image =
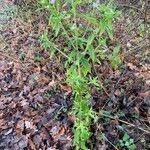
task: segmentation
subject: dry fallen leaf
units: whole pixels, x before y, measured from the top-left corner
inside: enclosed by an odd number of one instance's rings
[[[49,77],[47,76],[41,75],[38,81],[38,84],[42,86],[43,86],[49,83]]]
[[[52,87],[56,85],[56,81],[52,80],[53,81],[49,82],[48,87]]]
[[[118,89],[117,89],[114,94],[117,96],[121,96],[121,91]]]
[[[26,86],[25,84],[23,91],[25,96],[26,95],[30,92],[30,86]]]
[[[0,129],[5,125],[6,121],[4,119],[0,119]]]
[[[35,67],[32,69],[34,73],[40,73],[41,71],[41,67],[39,66],[37,67]]]
[[[22,135],[22,133],[24,129],[25,125],[24,127],[24,121],[23,120],[19,120],[17,123],[15,130],[16,128],[16,132],[18,135]]]
[[[22,107],[25,109],[28,108],[29,104],[28,100],[26,99],[22,99],[24,100],[20,100],[22,101],[20,102]]]
[[[32,150],[36,150],[36,146],[35,145],[31,139],[28,139],[29,148]]]
[[[143,92],[139,93],[139,96],[145,97],[150,96],[150,91],[145,91],[147,92]]]
[[[150,79],[150,71],[145,71],[147,72],[141,72],[140,75],[144,77],[146,79]]]
[[[18,69],[16,78],[19,83],[20,83],[20,82],[22,78],[22,74],[20,70],[19,71]]]
[[[132,70],[138,70],[136,66],[134,65],[132,64],[134,63],[127,63],[127,66]]]
[[[146,80],[146,83],[149,87],[150,85],[150,80]]]
[[[60,84],[61,90],[66,93],[63,94],[66,95],[66,96],[70,94],[72,91],[71,87],[67,84],[61,85],[63,84]]]

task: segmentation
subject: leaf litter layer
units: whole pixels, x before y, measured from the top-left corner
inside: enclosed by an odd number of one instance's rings
[[[60,59],[59,56],[52,60],[49,57],[49,53],[40,46],[39,37],[47,27],[47,19],[45,13],[47,12],[40,12],[38,15],[35,11],[35,8],[30,6],[29,8],[23,10],[19,16],[11,17],[7,23],[3,25],[1,30],[0,57],[0,144],[0,149],[49,149],[72,149],[72,129],[74,118],[69,113],[72,106],[72,100],[71,89],[65,82],[64,68]],[[149,116],[150,84],[149,57],[149,45],[148,29],[146,33],[141,25],[144,19],[142,15],[129,8],[126,7],[124,17],[120,22],[115,24],[115,36],[114,41],[120,41],[123,50],[121,56],[123,64],[118,70],[114,71],[111,69],[111,65],[106,61],[103,62],[101,66],[97,65],[94,66],[96,71],[95,73],[102,81],[104,87],[103,92],[98,92],[93,86],[92,101],[93,109],[99,113],[99,121],[91,126],[91,130],[93,134],[89,143],[89,149],[114,149],[118,146],[119,140],[123,138],[125,132],[133,139],[137,149],[148,149],[149,137]],[[139,26],[139,28],[135,28],[135,26]]]

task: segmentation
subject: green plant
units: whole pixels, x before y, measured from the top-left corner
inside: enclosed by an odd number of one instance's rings
[[[43,59],[43,57],[38,54],[37,53],[34,57],[34,62],[41,62]]]
[[[19,56],[19,59],[22,61],[24,61],[26,57],[26,54],[22,52]]]
[[[135,146],[134,141],[126,132],[123,137],[119,142],[119,143],[121,147],[125,147],[129,150],[135,150],[136,148],[136,144]]]
[[[108,57],[107,53],[108,49],[106,41],[113,39],[113,30],[112,23],[114,19],[119,15],[112,3],[108,3],[107,5],[97,5],[97,8],[93,7],[87,12],[82,13],[78,9],[79,6],[83,6],[88,4],[88,6],[92,5],[92,1],[78,0],[63,0],[65,1],[58,0],[52,4],[47,0],[40,0],[41,3],[44,9],[45,7],[50,13],[49,20],[49,24],[51,27],[53,32],[51,36],[47,31],[41,36],[40,40],[44,48],[49,50],[51,57],[59,53],[66,58],[65,65],[66,70],[67,82],[72,88],[74,99],[72,113],[75,117],[74,130],[73,128],[74,137],[73,144],[77,150],[87,150],[87,143],[91,135],[90,127],[92,120],[96,120],[96,113],[92,109],[91,100],[92,86],[96,86],[97,88],[101,89],[101,84],[96,77],[93,77],[92,72],[92,65],[95,63],[101,63],[101,61],[107,59]],[[114,50],[110,56],[110,62],[119,57],[119,52]],[[118,62],[112,63],[112,67],[115,63],[114,69],[117,69]],[[86,26],[82,21],[86,21]]]
[[[54,90],[48,90],[46,91],[45,91],[43,95],[44,97],[49,99],[50,98],[54,96],[56,94]]]
[[[111,53],[108,57],[110,59],[111,63],[111,64],[114,70],[115,69],[116,70],[121,63],[121,60],[119,54],[120,48],[121,47],[117,46],[113,49],[112,55]]]

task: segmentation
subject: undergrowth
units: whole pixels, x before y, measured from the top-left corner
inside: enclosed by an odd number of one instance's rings
[[[111,3],[105,4],[94,3],[90,0],[62,0],[64,1],[58,0],[57,1],[51,0],[40,0],[41,6],[49,12],[49,24],[52,29],[52,33],[45,31],[40,39],[43,47],[49,51],[51,57],[59,53],[63,56],[66,60],[64,64],[66,71],[67,82],[72,88],[74,99],[73,105],[72,112],[75,117],[74,127],[73,129],[74,137],[73,144],[76,150],[87,150],[87,144],[89,139],[91,135],[90,128],[91,123],[97,119],[96,114],[92,108],[91,98],[92,98],[91,91],[93,86],[100,90],[102,85],[98,79],[92,74],[93,70],[93,64],[100,64],[104,60],[108,60],[112,65],[113,69],[117,69],[121,62],[119,55],[120,48],[117,44],[115,47],[111,48],[107,45],[107,41],[113,40],[113,27],[112,22],[118,17],[119,13]]]

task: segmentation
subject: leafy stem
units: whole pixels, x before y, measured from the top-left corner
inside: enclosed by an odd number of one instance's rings
[[[66,81],[72,88],[73,98],[74,96],[72,112],[74,114],[75,118],[73,131],[74,135],[73,145],[76,150],[87,150],[87,144],[90,138],[91,134],[90,130],[90,126],[92,122],[96,117],[96,113],[92,109],[91,101],[92,93],[92,88],[94,85],[98,89],[102,89],[108,94],[104,87],[103,87],[102,83],[99,83],[100,79],[92,76],[93,63],[99,63],[103,60],[108,60],[111,62],[113,69],[117,69],[117,68],[121,62],[119,55],[120,47],[116,46],[113,50],[109,56],[103,49],[107,48],[106,39],[113,40],[113,35],[112,24],[113,20],[116,16],[117,12],[110,4],[106,5],[100,5],[95,9],[89,10],[89,12],[81,14],[78,11],[78,6],[85,3],[91,4],[90,0],[89,1],[79,0],[66,0],[65,3],[59,0],[54,3],[55,4],[50,4],[48,0],[41,0],[43,6],[49,10],[49,24],[52,29],[51,37],[55,37],[50,39],[48,36],[48,33],[44,33],[41,37],[41,42],[44,48],[49,49],[53,56],[57,50],[66,60],[65,66],[66,70]],[[88,23],[88,25],[82,24],[79,27],[77,20],[86,20]],[[60,50],[57,45],[60,45],[61,40],[65,41],[63,43],[64,47]],[[64,6],[68,6],[64,12]]]

